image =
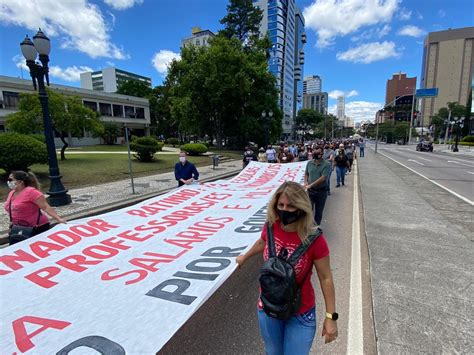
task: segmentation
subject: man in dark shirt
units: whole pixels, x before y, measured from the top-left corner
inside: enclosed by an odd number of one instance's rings
[[[191,162],[187,161],[186,152],[179,152],[179,162],[175,166],[175,178],[178,182],[178,186],[181,186],[191,184],[194,180],[198,180],[199,174],[195,166]]]
[[[309,197],[312,203],[314,215],[314,219],[318,226],[320,225],[322,220],[323,212],[328,193],[327,192],[328,189],[326,181],[328,178],[331,168],[331,164],[323,158],[322,149],[318,147],[314,150],[313,160],[309,161],[306,167],[304,178],[304,184],[305,188],[308,192]]]
[[[346,169],[350,168],[349,164],[349,160],[346,155],[344,148],[344,144],[342,142],[339,146],[339,150],[336,153],[334,160],[334,165],[336,168],[337,178],[337,182],[336,187],[340,187],[342,182],[342,186],[344,186],[345,175]]]

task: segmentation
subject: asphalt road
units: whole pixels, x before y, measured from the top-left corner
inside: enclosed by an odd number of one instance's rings
[[[408,146],[386,145],[379,145],[377,151],[414,170],[418,173],[467,199],[473,203],[474,199],[474,157],[466,156],[455,156],[440,154],[429,152],[417,152],[414,145]]]
[[[158,354],[264,354],[263,342],[260,338],[256,313],[256,304],[258,296],[258,273],[262,260],[259,256],[256,256],[241,269],[236,271],[225,283],[192,317],[172,338],[161,350]],[[354,273],[360,277],[362,283],[360,304],[354,304],[355,298],[351,298],[351,262],[353,223],[353,183],[354,175],[347,175],[345,187],[335,188],[335,172],[332,177],[332,193],[326,202],[322,226],[330,248],[332,269],[335,282],[337,307],[340,317],[338,322],[339,336],[336,342],[325,345],[321,336],[323,317],[325,310],[317,276],[313,275],[312,280],[316,290],[318,328],[311,352],[313,354],[346,354],[349,341],[348,336],[349,310],[352,306],[352,317],[362,316],[360,328],[354,327],[350,337],[361,345],[363,340],[364,354],[376,354],[372,315],[372,304],[369,280],[369,270],[365,233],[360,233],[361,255],[361,273]]]

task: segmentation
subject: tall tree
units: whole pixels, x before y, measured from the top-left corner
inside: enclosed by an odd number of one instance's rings
[[[263,17],[263,11],[257,7],[254,6],[252,0],[230,0],[227,9],[227,15],[219,21],[221,24],[225,25],[225,29],[221,31],[227,38],[236,38],[246,46],[252,46],[258,38],[260,24]]]
[[[63,143],[61,150],[61,160],[65,160],[65,151],[69,145],[66,140],[69,135],[81,137],[84,130],[91,132],[94,136],[99,136],[103,130],[103,125],[96,113],[83,105],[79,97],[64,95],[52,90],[47,89],[49,98],[49,110],[53,128],[57,133]],[[7,128],[12,131],[23,134],[38,133],[43,131],[43,118],[40,102],[37,94],[21,94],[20,99],[18,112],[8,115],[6,121]]]

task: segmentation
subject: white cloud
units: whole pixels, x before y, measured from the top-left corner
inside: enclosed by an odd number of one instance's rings
[[[18,54],[13,57],[12,60],[15,64],[16,67],[25,70],[29,70],[28,66],[26,64],[26,60],[23,56]]]
[[[368,64],[377,61],[392,57],[398,57],[399,55],[396,50],[393,42],[384,41],[383,43],[376,42],[365,44],[348,50],[344,52],[338,52],[336,56],[338,60],[351,62],[358,63]]]
[[[361,101],[352,101],[345,104],[345,116],[352,118],[355,122],[359,122],[369,120],[374,121],[376,112],[382,108],[383,104],[375,102]],[[329,106],[328,112],[335,115],[337,112],[337,104]]]
[[[59,37],[57,41],[52,40],[52,57],[54,57],[54,47],[59,46],[63,48],[75,49],[88,55],[93,58],[102,57],[108,57],[116,59],[124,59],[128,57],[123,50],[111,42],[110,35],[103,16],[98,6],[89,3],[85,0],[66,1],[48,0],[0,0],[0,23],[25,27],[34,32],[40,27],[48,37]]]
[[[143,0],[104,0],[105,3],[113,8],[117,10],[124,10],[128,8],[133,7],[135,4],[139,4],[138,5],[143,3]]]
[[[350,92],[346,94],[346,97],[350,97],[357,96],[360,94],[355,90],[351,90]]]
[[[155,53],[155,54],[152,59],[152,63],[155,68],[160,74],[165,75],[168,69],[168,65],[170,64],[173,59],[180,59],[180,55],[177,53],[167,50],[160,50],[159,52]]]
[[[328,93],[329,98],[333,99],[337,99],[340,96],[350,97],[359,95],[359,94],[356,90],[352,90],[348,92],[345,92],[341,90],[333,90]]]
[[[438,12],[438,16],[442,18],[444,18],[446,16],[446,12],[442,9],[441,8]]]
[[[366,41],[371,39],[375,37],[377,38],[381,38],[385,36],[390,32],[391,28],[391,26],[387,24],[386,24],[382,27],[380,27],[372,28],[368,30],[362,32],[358,35],[351,38],[351,40],[355,42]]]
[[[312,4],[305,8],[303,12],[306,22],[306,26],[317,32],[318,37],[317,46],[323,48],[331,45],[336,37],[346,35],[354,32],[363,27],[377,24],[390,22],[397,9],[399,4],[399,0],[315,0]]]
[[[399,12],[397,16],[399,20],[406,21],[410,19],[412,15],[412,11],[409,10],[405,8],[402,8]]]
[[[414,37],[420,37],[424,35],[425,35],[426,32],[418,27],[413,25],[406,25],[398,31],[398,35]]]

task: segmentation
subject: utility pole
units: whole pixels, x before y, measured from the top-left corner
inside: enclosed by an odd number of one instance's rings
[[[446,131],[445,136],[444,143],[447,144],[448,139],[448,135],[449,127],[451,120],[451,110],[449,107],[448,111],[448,115]]]

